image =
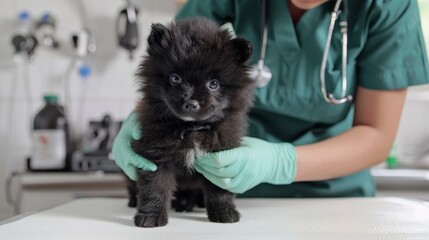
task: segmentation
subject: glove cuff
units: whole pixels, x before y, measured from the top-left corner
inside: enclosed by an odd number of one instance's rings
[[[278,143],[274,146],[275,148],[274,152],[276,153],[272,173],[267,182],[273,184],[288,184],[292,183],[295,179],[296,175],[297,158],[296,149],[292,144],[288,143]]]

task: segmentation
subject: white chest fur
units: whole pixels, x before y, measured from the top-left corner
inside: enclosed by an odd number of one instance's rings
[[[195,158],[199,157],[205,154],[207,152],[203,149],[202,149],[199,143],[194,143],[194,148],[189,149],[186,153],[185,162],[185,167],[189,168],[187,169],[192,169]]]

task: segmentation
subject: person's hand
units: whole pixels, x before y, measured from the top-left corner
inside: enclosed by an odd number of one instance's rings
[[[136,167],[144,170],[151,171],[155,171],[157,168],[156,164],[153,163],[145,158],[142,157],[133,151],[131,144],[132,140],[137,140],[141,138],[140,127],[137,122],[137,118],[138,114],[133,111],[123,123],[119,132],[115,139],[113,144],[112,151],[116,163],[124,172],[130,179],[137,180]]]
[[[261,183],[282,184],[289,184],[293,182],[296,174],[296,154],[295,147],[288,143],[271,143],[260,139],[248,137],[244,137],[240,147],[224,151],[210,153],[196,159],[194,166],[197,172],[203,175],[214,184],[226,190],[236,193],[242,193]]]

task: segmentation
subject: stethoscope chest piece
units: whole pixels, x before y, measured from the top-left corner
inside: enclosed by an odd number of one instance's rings
[[[250,78],[254,80],[255,82],[256,87],[261,88],[267,86],[270,81],[272,78],[272,73],[270,69],[265,65],[263,61],[259,60],[257,64],[252,65],[249,74]]]

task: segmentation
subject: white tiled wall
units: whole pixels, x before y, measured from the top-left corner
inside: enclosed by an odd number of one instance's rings
[[[141,44],[132,61],[128,60],[128,54],[116,45],[115,25],[117,14],[126,4],[126,0],[0,0],[0,157],[0,220],[9,216],[12,210],[7,206],[4,195],[4,185],[6,176],[13,170],[23,169],[25,158],[28,154],[30,149],[29,133],[30,125],[28,118],[28,103],[25,92],[26,88],[23,79],[17,70],[17,65],[13,58],[10,40],[13,33],[13,24],[20,10],[28,10],[32,17],[38,18],[46,11],[51,12],[57,19],[57,32],[61,47],[61,51],[51,51],[47,49],[39,49],[29,67],[29,82],[31,94],[30,98],[31,106],[30,111],[32,115],[43,106],[42,95],[48,92],[60,93],[60,101],[64,101],[63,86],[62,82],[67,68],[71,60],[71,35],[86,25],[94,32],[97,42],[97,51],[87,61],[93,70],[90,78],[83,82],[78,76],[76,68],[70,78],[71,108],[71,120],[78,132],[82,132],[81,123],[86,127],[89,119],[99,119],[106,113],[110,114],[115,120],[122,120],[133,108],[137,96],[135,92],[136,88],[133,75],[139,60],[145,49],[145,39],[149,32],[151,22],[158,22],[167,23],[172,19],[177,9],[176,2],[172,0],[134,0],[139,8],[139,25]],[[84,87],[87,93],[82,114],[79,101]],[[11,117],[9,111],[12,101],[14,105]],[[16,91],[11,91],[14,82],[16,85]],[[82,20],[82,16],[86,16],[86,24]]]

